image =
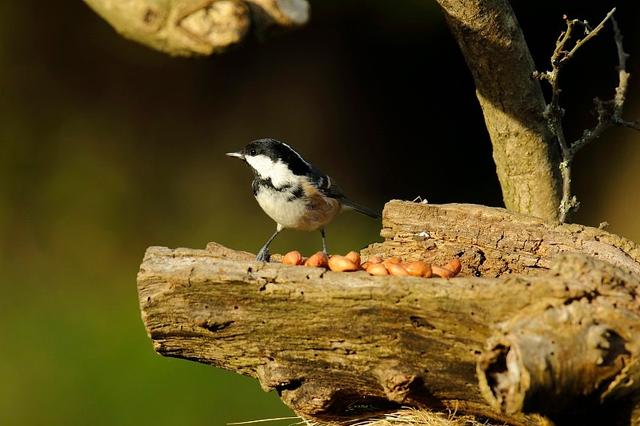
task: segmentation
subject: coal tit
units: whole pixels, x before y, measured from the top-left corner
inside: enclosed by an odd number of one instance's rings
[[[253,194],[261,207],[277,224],[275,233],[271,236],[257,254],[257,261],[269,261],[269,246],[281,230],[287,228],[308,231],[320,230],[322,236],[323,252],[327,252],[325,226],[330,222],[344,209],[351,209],[376,219],[379,214],[348,199],[329,177],[306,161],[290,146],[274,139],[265,138],[253,141],[238,152],[227,153],[226,155],[244,160],[253,169],[255,177],[252,184]]]

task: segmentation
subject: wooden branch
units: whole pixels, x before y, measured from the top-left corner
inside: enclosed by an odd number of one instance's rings
[[[421,260],[434,264],[444,264],[453,257],[459,257],[464,265],[462,276],[500,277],[504,274],[538,274],[541,270],[550,268],[552,258],[563,253],[575,253],[588,255],[634,272],[640,276],[640,247],[633,242],[600,229],[575,224],[567,225],[548,224],[541,219],[511,213],[504,209],[466,204],[433,205],[394,200],[386,204],[383,214],[383,227],[381,234],[386,240],[382,243],[376,243],[361,251],[364,258],[374,255],[399,256],[409,261]]]
[[[530,411],[548,414],[574,405],[587,393],[597,400],[626,400],[638,395],[636,378],[639,352],[640,309],[636,298],[638,247],[601,230],[567,225],[552,227],[530,217],[511,215],[501,209],[457,205],[435,206],[414,203],[392,202],[384,210],[384,233],[387,242],[368,249],[369,254],[391,246],[401,252],[400,234],[405,236],[413,254],[419,256],[464,245],[472,249],[485,248],[486,263],[494,263],[514,244],[525,241],[507,264],[524,275],[502,275],[498,278],[469,277],[473,270],[465,264],[463,277],[449,280],[391,276],[371,277],[364,272],[338,273],[321,269],[256,262],[250,253],[237,252],[212,243],[205,250],[148,248],[137,279],[142,317],[156,350],[163,355],[196,360],[257,378],[265,390],[275,389],[289,406],[304,417],[327,421],[343,421],[409,406],[453,410],[515,425],[546,424],[547,419]],[[421,248],[409,236],[426,233],[439,250]],[[484,244],[492,239],[497,241],[492,252]],[[436,227],[434,217],[440,217],[444,222]],[[537,255],[538,268],[529,263]],[[473,224],[476,238],[468,237]],[[576,357],[574,348],[584,348]]]
[[[561,198],[561,179],[559,173],[559,153],[552,134],[548,130],[543,116],[545,103],[540,84],[531,78],[534,71],[534,63],[520,27],[508,0],[437,0],[444,11],[451,30],[456,38],[475,81],[478,97],[493,146],[493,155],[506,207],[511,211],[539,217],[552,222],[559,220],[558,208]]]
[[[153,48],[170,54],[179,56],[208,55],[223,51],[227,48],[244,40],[251,29],[260,34],[275,28],[290,28],[303,25],[309,20],[309,6],[306,0],[170,0],[159,2],[155,0],[131,0],[127,1],[109,0],[85,0],[85,2],[124,36]]]

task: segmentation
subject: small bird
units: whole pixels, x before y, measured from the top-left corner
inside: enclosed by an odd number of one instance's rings
[[[254,195],[258,203],[267,215],[271,217],[277,224],[275,233],[271,236],[257,254],[257,261],[269,261],[269,245],[282,230],[286,228],[307,231],[321,230],[323,250],[327,254],[325,227],[344,209],[351,209],[374,218],[380,218],[379,214],[348,199],[329,177],[306,161],[291,146],[274,139],[266,138],[253,141],[237,152],[227,153],[226,155],[244,160],[253,170],[255,175],[252,185]]]

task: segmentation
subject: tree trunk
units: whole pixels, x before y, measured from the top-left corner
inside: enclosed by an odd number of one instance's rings
[[[338,273],[316,268],[257,262],[250,253],[234,251],[212,243],[205,250],[149,248],[137,277],[142,318],[157,351],[163,355],[196,360],[257,378],[265,390],[276,389],[287,404],[303,417],[326,421],[352,420],[391,411],[403,406],[453,411],[516,425],[547,424],[549,418],[562,420],[569,413],[583,413],[586,420],[598,418],[598,409],[620,403],[620,423],[629,424],[633,401],[637,396],[640,344],[640,307],[636,298],[640,274],[640,251],[633,243],[601,230],[573,225],[548,226],[538,219],[480,206],[462,205],[437,206],[393,201],[386,206],[383,219],[385,243],[371,245],[362,255],[397,254],[439,262],[458,254],[464,265],[461,277],[449,280],[390,276],[373,278],[364,272]],[[592,401],[594,409],[585,414],[583,401]]]
[[[555,139],[549,131],[543,115],[546,105],[539,82],[532,78],[535,66],[517,19],[507,0],[437,0],[443,9],[450,28],[456,38],[475,81],[478,97],[493,146],[493,156],[506,207],[511,211],[539,217],[551,222],[558,222],[562,188],[562,181],[560,175],[560,157]]]

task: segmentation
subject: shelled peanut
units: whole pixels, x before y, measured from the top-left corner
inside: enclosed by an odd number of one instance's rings
[[[284,255],[282,259],[282,263],[288,265],[293,265],[291,266],[300,265],[304,263],[304,262],[303,258],[300,252],[296,250],[297,251],[291,251]]]
[[[299,265],[327,268],[336,272],[346,272],[364,270],[374,276],[380,276],[389,275],[423,277],[428,278],[435,276],[448,279],[454,277],[461,272],[462,265],[459,259],[455,258],[443,266],[431,265],[422,261],[403,262],[399,257],[391,257],[384,259],[379,256],[372,256],[362,264],[359,252],[352,251],[343,256],[339,255],[328,256],[323,252],[318,252],[306,259],[297,251],[291,251],[283,256],[281,263],[294,266]]]
[[[361,269],[359,258],[357,264],[348,257],[347,256],[333,255],[328,259],[328,265],[330,270],[338,272],[342,272],[355,271]]]
[[[389,271],[387,269],[383,264],[379,263],[375,264],[372,264],[367,267],[366,270],[370,275],[379,276],[389,275]]]
[[[408,263],[404,264],[404,267],[409,275],[430,278],[432,275],[432,270],[431,265],[421,261],[415,261]]]
[[[329,259],[326,253],[320,251],[311,256],[304,262],[304,266],[318,267],[322,267],[327,268]]]

